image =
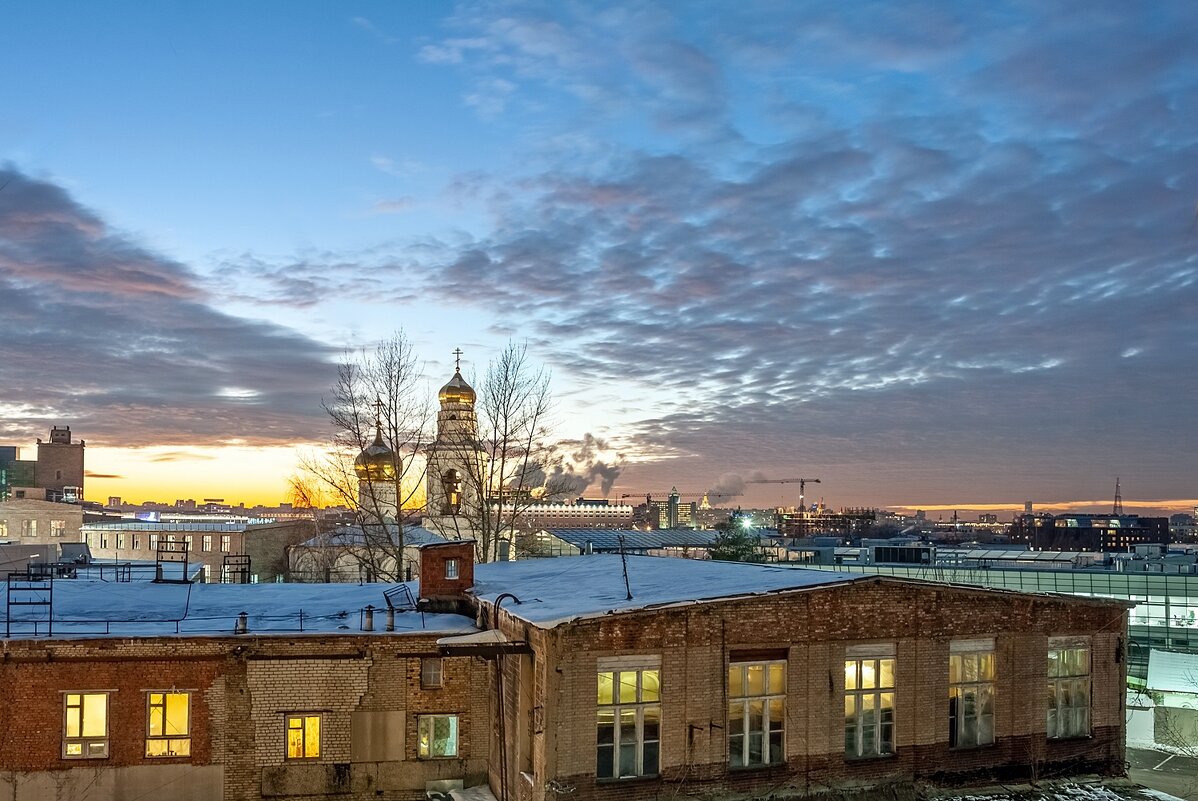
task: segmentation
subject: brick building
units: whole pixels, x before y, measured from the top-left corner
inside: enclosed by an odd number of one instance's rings
[[[30,544],[55,544],[63,541],[78,542],[85,515],[83,508],[77,505],[36,499],[17,499],[0,502],[0,540]]]
[[[16,621],[0,665],[0,775],[15,799],[132,798],[169,788],[171,800],[276,798],[419,799],[456,781],[507,800],[764,797],[768,793],[858,789],[883,784],[1122,772],[1126,604],[1110,600],[1042,596],[766,566],[633,557],[606,556],[474,565],[471,541],[430,544],[421,549],[421,585],[160,585],[62,581],[55,586],[54,638],[37,615]],[[301,634],[296,611],[308,615]]]

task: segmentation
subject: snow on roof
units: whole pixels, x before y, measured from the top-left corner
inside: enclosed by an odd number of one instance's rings
[[[374,634],[384,635],[386,601],[383,592],[400,586],[395,584],[184,584],[137,582],[119,583],[78,579],[53,582],[53,638],[102,636],[231,635],[239,613],[247,612],[249,634],[299,634],[301,630],[305,633],[360,634],[360,612],[368,605],[375,606]],[[397,633],[464,633],[476,631],[472,618],[459,615],[405,611],[395,614]],[[12,635],[16,638],[38,638],[46,636],[47,609],[43,606],[13,607]],[[419,595],[415,583],[408,583],[414,598]],[[0,619],[6,608],[0,604]]]
[[[1165,651],[1153,649],[1150,653],[1147,680],[1147,688],[1154,691],[1198,694],[1198,655],[1194,654]]]
[[[552,558],[482,564],[475,568],[475,595],[492,603],[500,593],[511,592],[523,602],[504,604],[504,611],[546,629],[573,620],[667,605],[698,602],[875,579],[875,576],[716,561],[640,556],[627,556],[628,575],[633,599],[628,601],[620,556],[601,554],[566,558]]]
[[[618,550],[621,546],[619,538],[624,537],[623,547],[628,551],[632,551],[670,547],[708,547],[713,545],[718,535],[717,531],[701,531],[686,529],[666,529],[647,531],[640,531],[629,529],[555,528],[544,529],[554,536],[581,550],[585,550],[588,543],[596,550]]]
[[[303,542],[300,547],[318,548],[323,547],[344,547],[363,544],[365,537],[363,526],[341,526],[325,534],[319,535]],[[439,534],[423,527],[407,525],[403,530],[405,547],[447,542],[446,538]],[[397,542],[398,526],[394,524],[386,524],[387,536],[392,545]],[[365,527],[372,537],[382,535],[382,527],[376,524],[369,524]]]

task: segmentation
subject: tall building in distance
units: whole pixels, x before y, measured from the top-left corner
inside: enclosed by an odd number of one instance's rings
[[[83,440],[73,441],[70,426],[55,426],[51,428],[49,441],[37,440],[35,460],[21,460],[21,449],[16,446],[0,446],[0,501],[11,499],[31,499],[74,502],[84,499],[85,444]]]
[[[1168,518],[1151,518],[1134,515],[1079,514],[1071,513],[1058,515],[1044,514],[1024,514],[1016,517],[1011,528],[1011,541],[1027,544],[1033,550],[1100,552],[1126,552],[1134,550],[1135,546],[1146,544],[1168,544],[1171,540]]]

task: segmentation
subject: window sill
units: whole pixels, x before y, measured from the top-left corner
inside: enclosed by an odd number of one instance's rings
[[[969,752],[987,749],[995,746],[994,742],[975,745],[950,745],[950,751],[955,752]]]
[[[727,771],[731,774],[735,774],[765,772],[785,768],[785,761],[766,764],[758,764],[742,766],[729,766]]]
[[[659,773],[651,775],[622,777],[596,777],[596,785],[605,786],[642,782],[646,783],[651,782],[660,781],[661,777]]]
[[[1067,742],[1087,740],[1093,739],[1093,733],[1086,733],[1088,734],[1066,736],[1050,737],[1046,738],[1048,743]]]
[[[860,755],[862,756],[844,754],[844,760],[847,763],[856,763],[881,761],[897,759],[897,751],[886,754]]]

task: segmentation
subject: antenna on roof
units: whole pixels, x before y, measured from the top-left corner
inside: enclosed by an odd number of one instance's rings
[[[626,600],[632,600],[633,596],[631,592],[628,575],[626,556],[624,548],[625,539],[623,534],[619,534],[617,538],[619,546],[619,551],[623,566],[623,575],[626,588]]]

